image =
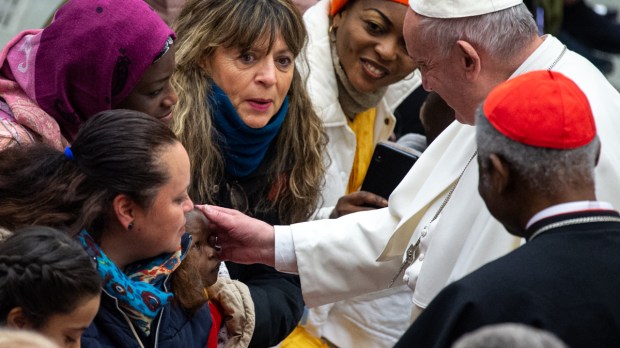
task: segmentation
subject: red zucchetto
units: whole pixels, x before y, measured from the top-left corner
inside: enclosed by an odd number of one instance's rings
[[[530,72],[509,80],[497,86],[488,96],[483,105],[483,111],[489,121],[498,131],[514,141],[531,146],[558,149],[571,149],[585,145],[592,141],[596,135],[596,127],[588,99],[578,86],[571,80],[560,73],[546,70]]]

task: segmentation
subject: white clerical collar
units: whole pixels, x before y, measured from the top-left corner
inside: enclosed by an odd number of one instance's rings
[[[534,215],[529,221],[526,226],[526,230],[535,223],[545,218],[557,215],[569,213],[578,212],[597,210],[614,210],[613,206],[610,203],[597,201],[577,201],[575,202],[563,203],[546,208]]]
[[[544,40],[539,47],[523,62],[511,76],[510,79],[530,71],[546,69],[556,61],[559,56],[563,55],[563,52],[565,45],[555,37],[549,34],[540,37]]]

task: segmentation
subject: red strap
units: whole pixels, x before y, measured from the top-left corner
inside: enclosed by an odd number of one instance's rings
[[[213,302],[209,301],[208,303],[209,305],[212,321],[212,326],[209,335],[207,344],[207,348],[217,348],[218,344],[218,333],[220,329],[222,322],[222,316],[218,307]]]

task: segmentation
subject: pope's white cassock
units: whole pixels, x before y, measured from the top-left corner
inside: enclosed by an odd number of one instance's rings
[[[395,276],[397,285],[403,283],[403,276],[414,291],[412,300],[423,309],[445,285],[464,276],[484,264],[512,250],[520,244],[520,240],[512,236],[490,215],[478,193],[478,166],[475,158],[467,165],[475,152],[475,127],[454,122],[432,144],[424,153],[389,199],[389,208],[348,215],[336,220],[321,220],[286,226],[276,226],[276,267],[282,271],[299,272],[305,301],[308,306],[315,306],[386,288]],[[547,34],[543,43],[517,70],[513,76],[534,70],[552,69],[568,76],[582,89],[590,101],[602,146],[600,161],[596,169],[596,185],[598,200],[611,202],[616,209],[620,208],[620,95],[598,70],[584,58],[569,50],[553,36]],[[419,240],[416,261],[397,276],[407,249]],[[445,198],[461,174],[463,173],[450,198]],[[447,202],[438,217],[433,220],[443,202]]]

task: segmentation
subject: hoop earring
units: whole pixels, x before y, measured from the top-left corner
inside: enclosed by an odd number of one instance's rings
[[[134,227],[133,222],[130,222],[127,227],[127,228],[130,232]]]

